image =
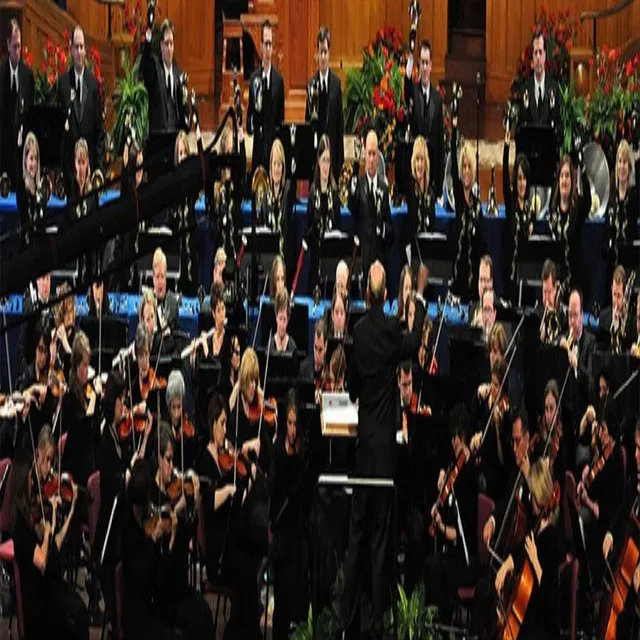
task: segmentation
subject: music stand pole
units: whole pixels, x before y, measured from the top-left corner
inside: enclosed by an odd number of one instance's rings
[[[479,199],[481,198],[480,193],[480,182],[479,177],[480,173],[479,150],[480,126],[480,94],[481,76],[480,71],[476,71],[476,102],[477,122],[476,131],[477,135],[476,146],[476,176],[477,194]]]

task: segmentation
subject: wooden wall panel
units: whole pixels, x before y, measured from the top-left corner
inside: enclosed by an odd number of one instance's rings
[[[579,20],[579,16],[582,11],[600,10],[616,6],[620,0],[528,0],[514,2],[510,0],[487,0],[486,5],[487,29],[487,102],[503,102],[507,97],[511,81],[517,69],[520,54],[531,38],[531,28],[543,5],[549,14],[556,14],[568,6],[572,16]],[[640,2],[635,2],[615,16],[599,20],[597,27],[597,45],[607,44],[624,48],[629,42],[637,38],[640,31]],[[589,20],[580,25],[578,37],[574,47],[593,48],[593,23]]]
[[[401,32],[404,39],[408,41],[410,26],[407,0],[399,0],[324,0],[320,7],[320,23],[327,24],[331,31],[332,42],[331,51],[331,67],[344,79],[347,69],[361,64],[363,47],[374,37],[378,29],[387,24],[394,24]],[[418,31],[418,41],[424,38],[429,38],[433,48],[433,71],[435,80],[444,77],[444,64],[447,46],[447,2],[421,2],[422,14]]]

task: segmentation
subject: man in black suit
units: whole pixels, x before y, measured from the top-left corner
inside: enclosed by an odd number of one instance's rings
[[[361,243],[362,270],[363,274],[368,273],[369,267],[376,260],[380,260],[386,268],[386,254],[393,242],[394,235],[391,218],[388,190],[386,182],[377,174],[378,156],[378,141],[376,131],[371,129],[366,136],[365,149],[366,160],[365,165],[366,169],[364,175],[353,179],[350,192],[349,208],[355,218],[356,229]]]
[[[569,334],[572,338],[570,347],[568,351],[568,362],[571,369],[569,374],[568,389],[572,428],[564,430],[564,436],[567,440],[567,451],[571,452],[575,451],[574,434],[579,433],[579,422],[587,407],[592,396],[593,382],[591,374],[591,366],[595,345],[595,337],[583,329],[583,302],[582,293],[577,289],[573,289],[570,295],[568,316]],[[563,336],[560,341],[560,346],[568,349],[568,337]]]
[[[62,164],[66,177],[68,194],[75,172],[75,163],[74,154],[76,142],[82,137],[86,140],[89,151],[90,169],[93,173],[96,169],[102,170],[105,156],[105,134],[101,100],[97,81],[86,65],[85,37],[82,29],[78,24],[73,31],[72,44],[73,67],[59,78],[58,87],[58,101],[66,115],[71,107],[69,122],[69,130],[65,137]]]
[[[262,65],[253,72],[250,79],[249,102],[247,121],[247,132],[254,135],[253,142],[252,169],[254,172],[257,167],[264,166],[270,175],[269,163],[271,147],[278,129],[284,123],[284,85],[282,77],[278,70],[272,65],[273,33],[270,21],[266,20],[262,26]]]
[[[410,54],[406,69],[405,84],[405,98],[409,108],[411,133],[414,138],[419,135],[423,136],[427,142],[430,164],[430,184],[437,199],[442,193],[444,170],[444,137],[442,101],[436,87],[433,87],[430,78],[432,67],[432,59],[431,44],[427,39],[421,43],[420,54],[420,65],[419,82],[415,83],[411,80],[413,67],[413,54]]]
[[[325,368],[325,362],[327,346],[327,326],[325,318],[320,318],[315,322],[314,333],[314,341],[313,354],[311,354],[301,363],[299,376],[302,381],[315,383],[321,378]]]
[[[21,158],[18,158],[17,141],[18,131],[22,114],[32,106],[34,98],[34,77],[32,72],[21,59],[22,50],[21,43],[21,31],[17,20],[11,18],[7,38],[8,57],[0,67],[0,173],[6,173],[15,191],[16,176],[20,174]]]
[[[546,58],[545,41],[543,33],[539,31],[534,34],[532,41],[532,55],[534,74],[526,80],[524,90],[522,94],[522,112],[521,122],[558,127],[560,123],[560,98],[556,81],[551,75],[546,74],[545,69]]]
[[[328,133],[331,149],[332,172],[334,179],[338,181],[344,161],[344,130],[343,107],[341,85],[338,76],[329,69],[330,41],[330,32],[326,26],[322,25],[318,31],[317,40],[318,71],[314,75],[309,84],[315,82],[319,91],[317,122],[317,141],[319,142],[322,135]],[[310,103],[308,89],[305,114],[305,122],[312,122],[312,111]]]
[[[181,80],[182,71],[174,61],[174,27],[168,18],[163,21],[161,27],[161,59],[152,53],[152,47],[153,11],[149,12],[149,23],[146,33],[141,64],[144,83],[149,95],[149,133],[162,132],[172,132],[182,129],[188,132],[189,124],[189,117],[183,101],[183,86]]]
[[[158,332],[162,331],[168,326],[172,331],[178,328],[178,301],[175,295],[171,292],[167,291],[167,262],[165,253],[161,248],[157,248],[154,253],[152,266],[153,272],[153,280],[154,292],[157,304],[157,322]]]
[[[387,295],[385,269],[377,260],[371,267],[368,274],[367,300],[370,311],[355,325],[353,337],[353,353],[349,383],[350,400],[359,402],[358,421],[358,433],[355,458],[355,476],[367,478],[393,478],[396,464],[395,457],[397,386],[396,378],[398,366],[402,359],[415,357],[419,346],[425,311],[421,298],[417,305],[413,332],[404,335],[399,319],[395,316],[385,317],[383,307]],[[390,589],[395,588],[390,582],[388,538],[391,524],[392,498],[388,490],[354,489],[350,520],[349,549],[345,563],[345,585],[342,606],[342,620],[347,634],[353,630],[357,605],[358,582],[361,575],[369,573],[365,563],[370,560],[372,587],[374,633],[382,630],[382,616],[388,605]],[[418,282],[418,292],[424,291],[425,282]]]

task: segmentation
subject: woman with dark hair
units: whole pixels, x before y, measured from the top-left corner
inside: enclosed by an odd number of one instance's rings
[[[196,463],[196,470],[201,478],[206,477],[210,481],[202,484],[202,500],[206,546],[206,568],[208,580],[213,583],[230,584],[233,590],[231,615],[225,633],[225,639],[257,638],[259,632],[259,597],[257,585],[258,564],[253,557],[253,550],[246,547],[246,537],[243,531],[243,506],[252,487],[249,477],[242,479],[231,470],[226,472],[222,465],[221,452],[225,450],[227,419],[226,400],[219,394],[213,397],[208,407],[207,422],[210,429],[210,440]],[[255,477],[255,464],[246,470],[250,476]]]
[[[273,617],[274,639],[288,639],[290,625],[306,619],[309,599],[308,571],[309,563],[305,532],[306,516],[308,509],[302,489],[302,485],[305,469],[305,461],[299,428],[299,416],[297,399],[295,390],[291,389],[287,397],[286,420],[286,431],[278,436],[274,447],[275,463],[275,471],[273,495],[271,502],[271,529],[273,534],[270,553],[274,576],[274,590],[275,608]]]
[[[103,278],[100,275],[91,285],[88,297],[89,310],[87,315],[90,317],[97,318],[99,314],[104,318],[111,315],[110,303]]]
[[[326,134],[321,137],[319,144],[314,178],[309,190],[307,210],[307,228],[306,235],[310,255],[309,262],[308,292],[312,292],[320,282],[320,275],[319,270],[322,241],[326,232],[336,229],[340,229],[340,200],[338,188],[331,170],[331,150],[329,138]]]
[[[516,154],[511,183],[509,183],[509,160],[510,130],[506,130],[505,134],[503,158],[503,190],[507,223],[507,229],[503,236],[503,297],[516,305],[517,299],[517,273],[518,257],[523,243],[527,242],[532,232],[535,219],[535,213],[529,204],[530,180],[530,165],[526,156],[522,153]]]
[[[151,493],[151,503],[159,508],[168,507],[178,516],[173,551],[171,590],[166,595],[165,601],[160,603],[164,609],[164,614],[172,626],[180,630],[186,639],[214,638],[215,633],[211,611],[206,601],[188,585],[189,543],[196,537],[198,524],[198,511],[200,503],[200,483],[197,475],[192,477],[193,487],[193,497],[188,499],[186,493],[182,493],[175,503],[170,496],[171,486],[175,479],[174,468],[179,462],[175,457],[176,451],[176,442],[168,424],[161,422],[159,430],[159,462]],[[165,537],[160,543],[164,553],[168,542]]]
[[[15,558],[20,575],[20,585],[26,638],[58,637],[62,638],[89,639],[89,618],[87,610],[74,588],[63,577],[59,553],[73,518],[77,496],[77,486],[73,484],[73,495],[69,512],[56,534],[58,519],[64,516],[57,512],[61,503],[58,493],[49,499],[42,497],[51,506],[51,519],[46,521],[40,508],[35,506],[40,500],[42,483],[51,471],[55,453],[55,444],[49,427],[45,426],[40,433],[33,463],[26,450],[20,450],[13,461],[12,472],[11,516]]]
[[[150,518],[152,478],[149,462],[142,459],[135,462],[127,489],[122,542],[123,605],[122,610],[124,639],[151,638],[163,640],[173,640],[175,636],[168,619],[165,605],[172,592],[174,551],[178,519],[174,511],[169,511],[166,518],[160,516],[155,520]],[[160,543],[165,537],[169,540],[164,546],[164,553],[160,552]]]
[[[552,238],[561,242],[564,248],[564,283],[569,285],[565,287],[566,293],[576,287],[585,292],[585,283],[581,281],[582,261],[580,253],[582,249],[581,240],[582,232],[592,205],[590,185],[584,166],[580,167],[581,174],[582,194],[578,195],[576,170],[570,155],[565,155],[561,158],[549,216],[549,224]]]

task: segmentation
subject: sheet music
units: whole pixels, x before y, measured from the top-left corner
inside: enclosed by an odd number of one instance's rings
[[[417,234],[417,238],[421,240],[440,241],[446,241],[446,234],[439,232],[422,232]]]
[[[276,233],[269,227],[265,225],[261,225],[256,227],[256,235],[275,235]],[[242,228],[242,234],[249,236],[253,234],[252,226]]]

